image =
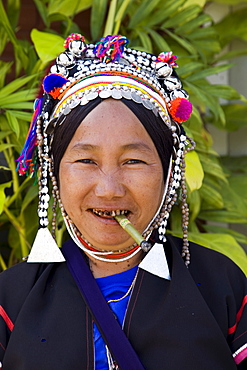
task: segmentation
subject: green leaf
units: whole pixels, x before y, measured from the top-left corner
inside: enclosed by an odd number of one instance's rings
[[[4,8],[2,1],[0,1],[0,23],[7,34],[13,46],[15,55],[16,55],[16,59],[19,59],[23,66],[28,64],[28,59],[26,54],[25,54],[23,49],[18,42],[7,15]]]
[[[21,77],[12,81],[0,90],[0,98],[6,97],[7,96],[11,94],[13,94],[13,92],[19,89],[25,85],[33,79],[38,77],[36,76],[27,76],[25,77]]]
[[[162,24],[163,29],[164,28],[168,28],[175,27],[188,21],[196,17],[201,11],[201,7],[200,7],[196,5],[192,5],[190,6],[185,8],[176,14],[176,16],[172,17],[168,20]]]
[[[180,78],[182,75],[183,77],[191,74],[192,73],[194,74],[196,70],[201,69],[204,67],[203,63],[199,62],[193,62],[192,60],[192,62],[184,64],[184,65],[179,67],[179,74]]]
[[[50,61],[56,58],[58,54],[59,54],[63,51],[63,47],[64,39],[61,37],[57,35],[45,32],[41,32],[36,29],[33,29],[31,33],[31,38],[33,42],[38,55],[41,60],[45,63]]]
[[[190,40],[200,40],[200,42],[212,42],[211,39],[212,38],[217,38],[217,34],[214,29],[215,28],[209,27],[204,27],[197,29],[186,36]]]
[[[227,60],[241,56],[247,55],[247,48],[240,48],[242,49],[230,51],[220,55],[216,56],[215,62],[217,62],[223,60]]]
[[[13,132],[11,131],[0,131],[0,140],[1,140],[5,138]]]
[[[14,146],[13,144],[0,144],[0,152],[10,148]]]
[[[191,193],[189,193],[188,198],[189,207],[190,213],[190,223],[194,221],[198,215],[200,211],[201,205],[201,199],[200,194],[198,190],[195,190]]]
[[[197,39],[191,39],[191,43],[196,49],[203,60],[205,62],[207,61],[208,55],[212,55],[221,52],[221,48],[220,44],[216,38],[216,35],[215,38],[208,39],[204,38],[205,39],[201,39],[195,40]],[[206,57],[203,52],[204,51],[206,51],[207,52]]]
[[[207,0],[186,0],[186,2],[184,6],[184,7],[189,6],[193,4],[194,5],[196,4],[200,6],[201,8],[204,7],[205,3],[206,5]]]
[[[108,14],[104,31],[103,36],[106,36],[112,34],[114,25],[115,16],[117,4],[117,0],[111,0],[109,9]]]
[[[3,271],[7,269],[7,265],[5,263],[3,258],[1,254],[0,255],[0,264],[2,271]]]
[[[50,0],[48,7],[48,14],[50,15],[54,13],[60,13],[67,16],[72,16],[88,8],[92,5],[92,0],[73,0],[75,1],[67,0]]]
[[[247,223],[247,218],[242,216],[238,212],[223,210],[212,210],[208,211],[204,210],[205,211],[200,212],[199,218],[204,219],[202,220],[213,221],[223,223]]]
[[[226,176],[225,175],[222,168],[216,159],[211,156],[206,155],[208,154],[203,154],[199,153],[199,157],[203,167],[204,172],[205,172],[208,174],[213,175],[211,176],[222,180],[227,184]]]
[[[247,105],[239,104],[230,104],[222,106],[223,110],[226,117],[226,129],[229,131],[234,131],[246,126],[247,109]]]
[[[229,184],[229,189],[223,189],[223,194],[228,203],[225,204],[229,204],[228,209],[232,210],[237,211],[244,216],[247,217],[247,175],[245,174],[240,174],[238,175],[234,175],[230,176],[228,180]]]
[[[140,31],[138,28],[136,31],[141,41],[142,47],[143,50],[147,52],[152,53],[152,44],[149,36],[146,32]]]
[[[102,37],[102,28],[105,18],[106,10],[108,1],[106,0],[93,0],[92,3],[92,8],[91,12],[90,25],[91,33],[93,40],[99,39],[101,35]]]
[[[3,104],[5,105],[1,107],[3,108],[8,109],[24,109],[31,110],[32,112],[33,108],[33,103],[31,102],[27,102],[23,101],[25,102],[19,102],[15,103],[15,102],[8,104]]]
[[[48,13],[48,12],[44,2],[41,0],[33,0],[43,21],[47,28],[48,26],[49,28]]]
[[[247,156],[238,156],[234,157],[230,156],[221,156],[220,161],[223,166],[227,168],[230,172],[238,174],[245,173],[243,174],[247,174]]]
[[[225,117],[224,112],[217,99],[209,94],[207,94],[207,84],[202,84],[203,81],[198,82],[197,81],[198,85],[194,84],[191,84],[188,80],[192,75],[188,77],[187,77],[185,81],[184,80],[185,86],[188,86],[188,90],[193,93],[196,98],[197,103],[202,105],[200,107],[201,111],[206,113],[206,109],[210,109],[215,118],[215,120],[218,120],[222,127],[223,126],[225,125]],[[205,103],[203,107],[202,103]]]
[[[182,47],[191,54],[194,55],[198,54],[197,53],[196,49],[192,46],[193,45],[181,37],[178,36],[172,32],[171,32],[163,27],[162,28],[163,30]]]
[[[5,79],[7,74],[10,70],[12,65],[13,65],[13,62],[6,62],[0,61],[0,68],[1,72],[0,77],[0,89],[2,89],[5,83]],[[1,55],[1,51],[0,53]]]
[[[32,113],[27,112],[23,111],[19,111],[13,110],[11,111],[10,111],[12,116],[16,117],[17,119],[22,120],[29,122],[31,122],[32,117]]]
[[[246,0],[214,0],[215,3],[223,4],[226,5],[226,4],[230,5],[234,5],[241,4],[247,2]]]
[[[25,102],[29,100],[34,100],[35,95],[37,91],[36,89],[32,89],[28,90],[25,90],[17,92],[7,96],[0,95],[0,105],[1,107],[5,107],[10,104],[14,103]]]
[[[7,12],[10,23],[11,24],[13,29],[15,30],[18,24],[19,17],[21,8],[20,5],[20,0],[9,0],[7,6]]]
[[[165,39],[157,32],[150,28],[147,28],[147,31],[150,35],[154,43],[155,44],[156,44],[158,50],[161,51],[170,51],[170,48]]]
[[[216,251],[224,254],[234,261],[244,272],[247,275],[247,258],[246,254],[243,249],[236,241],[231,235],[223,234],[205,234],[189,233],[189,240],[202,246],[207,247]]]
[[[222,21],[215,25],[215,27],[220,36],[221,36],[223,44],[224,45],[228,42],[237,37],[245,41],[247,41],[247,30],[246,26],[247,12],[247,7],[246,7],[239,9],[234,12],[230,12]]]
[[[232,67],[232,64],[223,64],[225,65],[221,65],[214,67],[205,69],[199,72],[197,72],[191,75],[187,78],[187,81],[191,82],[194,81],[199,80],[204,78],[221,72],[227,70]]]
[[[17,39],[12,28],[5,10],[3,4],[1,0],[0,2],[0,15],[1,13],[0,20],[0,24],[5,30],[8,35],[8,36],[14,47],[17,47],[18,44]]]
[[[148,27],[155,29],[153,26],[163,23],[168,17],[177,11],[182,5],[186,3],[187,0],[175,0],[177,1],[171,0],[167,0],[165,1],[161,1],[157,8],[154,9],[154,12],[150,13],[149,17],[145,18],[145,26]]]
[[[204,201],[204,209],[222,209],[224,205],[222,197],[220,193],[212,187],[204,183],[201,188],[200,190],[200,194],[202,198]]]
[[[151,0],[153,1],[147,0],[143,0],[140,5],[130,19],[129,28],[136,28],[139,24],[143,22],[148,15],[151,14],[153,10],[154,10],[161,0]]]
[[[186,175],[186,180],[191,192],[192,192],[197,189],[201,188],[204,175],[204,173],[198,155],[195,151],[191,151],[186,154],[185,158],[186,166],[185,177]]]
[[[21,212],[24,212],[25,210],[32,201],[37,198],[38,194],[38,185],[32,185],[28,190],[22,203]]]
[[[13,115],[11,111],[6,111],[6,116],[10,127],[12,131],[16,134],[17,138],[19,137],[20,130],[18,121],[14,115]]]
[[[119,30],[121,25],[122,20],[127,10],[128,6],[131,2],[131,0],[123,0],[121,5],[119,9],[116,14],[115,19],[115,25],[114,29],[113,34],[119,34]]]
[[[200,14],[199,16],[189,21],[186,21],[186,23],[176,28],[176,32],[179,34],[190,33],[194,32],[193,31],[198,29],[198,27],[203,26],[208,22],[211,22],[211,18],[209,15],[205,14]]]
[[[232,87],[228,85],[214,84],[210,84],[208,85],[207,86],[207,93],[212,94],[210,95],[214,96],[229,100],[238,99],[240,99],[240,94]]]
[[[247,236],[234,230],[227,228],[225,228],[221,226],[207,224],[203,226],[205,227],[204,228],[207,232],[214,233],[221,233],[228,234],[235,238],[236,239],[238,243],[247,244]]]
[[[3,211],[3,207],[5,202],[6,197],[5,193],[5,189],[10,187],[12,185],[12,181],[6,183],[0,184],[0,215]],[[1,144],[0,146],[1,148]]]

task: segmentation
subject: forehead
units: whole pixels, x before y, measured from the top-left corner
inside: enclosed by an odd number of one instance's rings
[[[70,145],[80,141],[87,142],[91,144],[101,144],[101,146],[106,146],[115,143],[115,145],[123,146],[142,141],[151,146],[149,147],[154,147],[152,140],[143,125],[133,112],[124,104],[120,101],[108,99],[102,102],[89,113],[82,121],[75,133],[71,141]]]

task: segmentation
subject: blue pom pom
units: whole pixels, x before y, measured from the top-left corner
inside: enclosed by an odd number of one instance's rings
[[[44,92],[49,93],[57,89],[57,88],[61,88],[65,83],[69,81],[61,75],[57,74],[50,74],[44,78],[43,83]]]

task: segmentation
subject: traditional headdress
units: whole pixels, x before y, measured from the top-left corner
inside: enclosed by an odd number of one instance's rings
[[[48,180],[49,174],[52,182],[52,194],[54,199],[53,210],[58,200],[69,233],[77,244],[96,258],[109,261],[110,253],[96,250],[80,235],[67,215],[61,203],[57,181],[53,173],[53,165],[50,153],[50,146],[52,142],[55,125],[62,125],[65,118],[74,108],[80,105],[85,105],[98,97],[102,98],[127,99],[143,105],[147,109],[163,119],[164,123],[171,131],[173,138],[173,152],[169,177],[167,181],[163,204],[142,235],[147,239],[155,227],[158,231],[161,242],[165,239],[165,233],[170,211],[177,198],[178,188],[182,187],[182,201],[183,255],[187,266],[189,262],[189,247],[187,232],[189,212],[186,200],[185,169],[184,154],[194,148],[194,142],[187,138],[181,124],[189,118],[193,107],[188,100],[188,94],[182,89],[182,85],[175,71],[177,57],[170,52],[162,53],[157,56],[144,52],[132,49],[126,47],[128,41],[125,37],[118,35],[104,37],[98,43],[87,45],[83,36],[79,34],[71,34],[64,42],[65,51],[58,56],[48,75],[43,80],[44,96],[35,102],[35,110],[25,146],[19,158],[18,170],[20,174],[32,174],[39,171],[39,203],[38,212],[40,228],[32,248],[40,248],[42,261],[47,262],[52,249],[55,255],[55,259],[60,262],[63,258],[52,237],[48,230],[48,210],[50,198]],[[118,261],[131,257],[139,251],[140,247],[135,245],[130,252],[120,251],[116,256]],[[52,223],[53,229],[56,227],[55,210]],[[44,247],[49,244],[49,251]],[[30,253],[29,261],[33,261]]]

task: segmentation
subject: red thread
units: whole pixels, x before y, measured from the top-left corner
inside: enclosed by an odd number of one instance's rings
[[[126,252],[118,254],[117,253],[112,255],[111,256],[111,257],[115,257],[117,258],[125,256],[130,254],[139,248],[138,244],[137,246],[133,248]],[[90,250],[95,252],[99,252],[99,251],[95,249],[90,246],[79,236],[78,237],[78,238],[84,246]],[[109,254],[105,253],[107,254],[102,254],[103,257],[109,257]]]
[[[241,306],[236,316],[236,321],[235,325],[228,329],[228,333],[229,335],[234,333],[236,329],[237,325],[239,322],[242,316],[243,312],[244,309],[246,304],[247,304],[247,294],[243,299],[242,305]]]
[[[1,315],[4,320],[10,331],[12,331],[14,327],[14,324],[13,323],[4,309],[0,304],[0,317]]]

